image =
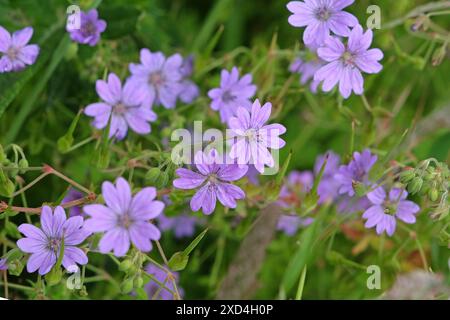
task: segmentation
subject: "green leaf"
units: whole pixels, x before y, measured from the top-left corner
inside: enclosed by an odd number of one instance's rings
[[[44,90],[47,83],[56,69],[57,67],[64,57],[67,49],[68,49],[71,42],[69,37],[66,33],[63,37],[56,49],[53,52],[52,57],[48,66],[33,87],[30,94],[27,97],[15,116],[11,128],[8,130],[4,141],[8,144],[15,140],[16,137],[22,128],[22,126],[31,112],[35,104],[43,90]],[[44,59],[40,60],[44,62]]]
[[[183,252],[185,255],[189,255],[195,248],[200,242],[206,234],[208,230],[209,229],[205,229],[204,231],[195,238]]]

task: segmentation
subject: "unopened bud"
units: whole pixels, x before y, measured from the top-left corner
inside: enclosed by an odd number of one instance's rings
[[[423,182],[422,178],[418,177],[416,177],[408,184],[407,188],[409,193],[410,192],[411,194],[415,194],[417,193],[421,190],[423,183]]]

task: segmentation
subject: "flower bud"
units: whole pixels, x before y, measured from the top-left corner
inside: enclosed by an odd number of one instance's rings
[[[435,188],[431,188],[428,193],[428,196],[430,200],[434,202],[437,201],[438,197],[439,197],[439,193],[437,189]]]
[[[61,268],[57,267],[59,268],[53,268],[45,277],[46,281],[49,286],[53,286],[59,284],[61,280],[62,276],[62,273]]]
[[[423,183],[423,182],[422,178],[418,177],[416,177],[408,184],[407,188],[408,192],[412,193],[410,194],[415,194],[419,192],[421,190]]]
[[[407,183],[413,179],[414,179],[415,175],[415,170],[413,169],[408,169],[400,173],[399,177],[401,182],[406,184]]]
[[[169,177],[168,173],[163,171],[159,176],[156,182],[155,186],[159,189],[160,189],[164,187],[168,184],[169,178]]]
[[[152,185],[155,185],[161,173],[161,171],[159,168],[155,167],[156,168],[152,168],[147,172],[145,177],[148,182]]]
[[[127,294],[130,293],[133,289],[134,283],[133,285],[133,280],[132,278],[128,278],[124,280],[121,285],[121,290],[123,294]]]
[[[132,261],[129,259],[125,259],[127,260],[122,261],[119,266],[119,270],[126,272],[126,271],[130,270],[130,269],[132,266]]]
[[[137,276],[134,280],[134,282],[133,283],[135,288],[139,288],[143,287],[144,283],[144,281],[142,277],[141,276]]]
[[[353,183],[352,181],[352,185],[355,192],[359,197],[362,197],[368,193],[368,189],[367,188],[363,183],[354,181]]]
[[[29,166],[29,165],[28,161],[24,158],[23,158],[19,161],[18,165],[20,170],[20,174],[21,173],[23,174]]]

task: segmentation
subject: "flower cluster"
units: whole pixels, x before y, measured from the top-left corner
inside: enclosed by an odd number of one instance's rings
[[[283,210],[288,212],[290,214],[284,214],[280,217],[277,225],[277,229],[282,231],[290,236],[294,235],[297,231],[299,227],[303,227],[307,226],[313,222],[313,218],[309,217],[301,217],[297,215],[297,209],[299,208],[304,197],[312,188],[314,182],[314,178],[312,172],[308,171],[301,172],[297,171],[292,171],[288,176],[284,185],[282,186],[277,203]]]
[[[15,32],[11,35],[7,30],[0,26],[0,73],[13,72],[21,71],[28,65],[33,65],[38,57],[40,49],[38,45],[32,44],[28,44],[32,36],[34,31],[32,27],[27,27]]]
[[[303,1],[292,1],[287,4],[287,8],[292,14],[288,20],[291,25],[297,27],[306,27],[303,36],[303,41],[310,51],[317,52],[318,57],[309,62],[297,59],[291,67],[291,71],[302,73],[302,84],[313,78],[311,90],[315,92],[319,83],[322,83],[322,90],[327,93],[337,86],[341,95],[347,99],[353,91],[356,95],[363,95],[364,80],[361,72],[372,74],[379,73],[382,67],[379,61],[384,57],[380,49],[369,49],[373,39],[373,33],[371,29],[365,32],[355,16],[343,10],[354,2],[354,0],[331,0],[327,1],[317,0],[307,0]],[[348,37],[346,44],[342,41],[341,37]]]
[[[314,166],[314,174],[309,171],[300,172],[292,171],[288,176],[286,181],[281,190],[277,204],[286,211],[290,211],[290,215],[283,215],[280,219],[277,228],[289,235],[295,234],[300,226],[306,226],[313,221],[311,217],[304,218],[297,215],[302,210],[302,203],[313,185],[315,179],[319,177],[324,161],[326,161],[317,190],[318,200],[316,204],[320,205],[334,203],[339,213],[344,214],[359,212],[363,212],[362,216],[366,221],[365,228],[376,228],[377,235],[386,232],[390,237],[394,234],[396,227],[396,218],[410,225],[416,222],[416,215],[420,210],[419,206],[413,202],[406,199],[409,194],[402,188],[392,187],[388,196],[384,186],[380,186],[377,181],[371,181],[369,174],[371,169],[377,161],[377,156],[373,154],[367,149],[360,152],[354,152],[352,160],[347,164],[340,165],[340,157],[331,151],[318,157]],[[362,195],[360,190],[370,190]]]

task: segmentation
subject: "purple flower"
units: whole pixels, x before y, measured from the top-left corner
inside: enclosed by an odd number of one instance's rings
[[[180,238],[189,237],[193,235],[195,231],[196,224],[198,223],[198,219],[196,217],[185,214],[173,217],[168,217],[162,214],[157,218],[159,229],[163,231],[173,230],[176,238]]]
[[[67,28],[69,33],[72,40],[81,44],[88,44],[91,46],[95,46],[100,39],[100,34],[106,30],[107,25],[105,21],[98,18],[98,13],[96,9],[92,9],[86,13],[84,12],[80,12],[80,29]]]
[[[140,52],[140,58],[141,64],[130,63],[129,68],[132,75],[129,79],[145,89],[146,95],[145,101],[147,106],[162,105],[166,108],[174,108],[176,104],[176,100],[183,88],[180,82],[185,77],[182,73],[183,59],[179,54],[175,54],[167,58],[160,52],[153,53],[148,49],[142,49]]]
[[[124,255],[128,252],[130,245],[130,241],[138,249],[144,252],[149,252],[152,248],[151,240],[159,240],[161,235],[160,230],[148,221],[155,218],[160,215],[164,208],[164,203],[160,201],[154,200],[156,196],[156,189],[152,187],[144,188],[133,197],[128,182],[124,179],[119,177],[116,182],[116,186],[107,181],[102,184],[102,194],[107,206],[96,204],[84,206],[84,212],[92,218],[85,221],[85,228],[93,233],[106,232],[99,243],[99,250],[103,253],[107,253],[113,250],[115,255],[119,257]]]
[[[155,279],[161,283],[165,283],[165,288],[161,288],[161,286],[153,280],[151,280],[145,285],[145,289],[147,293],[149,299],[153,299],[154,295],[156,300],[160,299],[163,300],[174,300],[173,294],[166,289],[168,289],[175,293],[175,289],[173,283],[173,282],[167,279],[167,273],[163,270],[153,264],[149,264],[145,269],[147,273],[153,275]],[[174,277],[176,282],[178,282],[179,278],[178,272],[170,272]],[[177,286],[178,292],[181,296],[183,293],[182,289]],[[158,295],[156,297],[155,294],[159,291]]]
[[[128,79],[123,88],[120,79],[112,72],[108,77],[108,81],[97,80],[96,85],[96,90],[103,102],[90,104],[85,110],[85,114],[95,118],[92,125],[98,129],[106,128],[111,117],[109,137],[115,137],[120,140],[126,136],[129,127],[135,132],[139,134],[147,134],[151,132],[151,128],[149,122],[155,121],[157,117],[155,113],[149,108],[144,106],[145,91],[133,82]]]
[[[40,49],[38,45],[27,45],[33,34],[33,27],[27,27],[15,32],[11,35],[7,30],[0,26],[0,73],[22,71],[26,65],[33,65],[38,57]]]
[[[67,219],[63,208],[59,206],[54,209],[54,214],[49,206],[43,206],[41,214],[41,229],[29,224],[23,224],[18,227],[19,231],[27,237],[18,240],[17,245],[22,252],[31,253],[27,263],[27,271],[31,273],[38,270],[39,274],[43,275],[49,272],[56,263],[59,256],[61,243],[64,242],[64,255],[62,260],[62,264],[67,270],[71,269],[78,264],[83,265],[87,264],[88,259],[84,251],[76,247],[80,244],[89,236],[89,232],[83,229],[83,218],[78,216]]]
[[[277,226],[277,230],[283,231],[285,234],[289,236],[293,236],[297,231],[300,227],[305,227],[311,224],[314,220],[313,218],[309,217],[304,218],[302,217],[290,215],[281,215],[278,221]]]
[[[207,155],[200,150],[195,156],[194,162],[198,172],[182,168],[177,169],[176,172],[179,177],[173,181],[173,185],[177,188],[182,189],[199,189],[192,198],[190,204],[192,211],[198,211],[201,207],[204,214],[208,215],[212,213],[215,209],[217,198],[225,207],[232,208],[237,208],[236,200],[245,199],[245,194],[241,188],[230,183],[231,181],[235,181],[240,179],[247,173],[248,167],[235,164],[223,164],[216,150],[212,149]]]
[[[388,198],[383,187],[379,187],[367,194],[367,197],[373,205],[363,213],[363,218],[367,220],[365,224],[366,228],[376,227],[376,232],[380,235],[385,231],[390,237],[394,234],[396,227],[396,218],[408,224],[414,224],[416,221],[416,214],[420,211],[420,207],[412,201],[405,200],[408,194],[406,191],[398,188],[392,188],[389,194]]]
[[[216,111],[219,111],[220,115],[221,121],[225,123],[229,121],[231,117],[236,116],[239,107],[241,107],[250,110],[252,105],[250,98],[252,98],[256,92],[257,87],[252,84],[252,74],[247,74],[239,79],[239,72],[237,68],[233,66],[231,72],[222,69],[220,87],[212,89],[208,92],[208,96],[212,99],[211,108]]]
[[[179,96],[181,101],[188,104],[193,102],[200,94],[198,86],[194,82],[189,79],[193,73],[194,57],[191,55],[183,60],[183,63],[180,70],[182,77],[181,84],[182,88]]]
[[[67,194],[61,202],[61,204],[64,204],[73,201],[78,200],[83,198],[83,193],[75,189],[71,188]],[[69,209],[69,215],[70,217],[77,216],[82,216],[83,214],[80,206],[74,206]]]
[[[325,42],[324,47],[319,48],[318,53],[319,57],[328,63],[316,72],[314,78],[315,81],[323,81],[322,89],[326,92],[331,91],[339,82],[339,91],[344,98],[348,98],[353,90],[358,95],[362,95],[364,82],[361,72],[372,74],[378,73],[382,70],[382,66],[379,62],[383,57],[383,52],[379,49],[369,49],[373,38],[373,31],[367,30],[364,34],[362,26],[358,25],[352,30],[346,45],[344,45],[340,39],[333,37],[329,37]]]
[[[245,176],[246,176],[249,182],[254,185],[259,185],[259,176],[260,174],[253,165],[249,165],[248,168],[248,170]]]
[[[368,173],[377,160],[377,156],[372,154],[369,149],[365,149],[362,153],[354,152],[353,156],[353,160],[347,165],[342,165],[334,176],[340,185],[338,190],[339,194],[347,194],[351,197],[355,195],[354,184],[360,183],[369,187],[370,183],[368,177]]]
[[[265,103],[262,108],[258,99],[253,104],[250,114],[245,108],[239,107],[236,117],[232,117],[229,121],[229,126],[232,131],[232,135],[238,140],[231,146],[230,157],[238,160],[238,164],[253,164],[261,174],[264,170],[264,166],[274,167],[274,160],[268,149],[280,149],[285,146],[285,141],[278,136],[286,132],[286,128],[280,124],[276,124],[264,125],[269,119],[271,112],[272,103]]]
[[[316,160],[314,168],[314,172],[315,176],[318,176],[325,159],[325,157],[328,157],[327,163],[324,170],[321,180],[318,186],[317,190],[319,197],[319,203],[323,203],[328,202],[335,200],[338,195],[339,182],[333,177],[337,172],[339,168],[340,158],[336,153],[330,151],[323,155],[319,156]]]
[[[295,27],[306,27],[303,35],[303,39],[306,45],[314,44],[321,45],[330,34],[330,30],[337,35],[347,37],[350,33],[350,27],[355,27],[358,23],[357,18],[351,14],[342,10],[353,3],[355,0],[305,0],[303,1],[292,1],[287,4],[287,9],[293,13],[288,20],[289,24]]]
[[[0,271],[3,271],[8,269],[7,260],[5,259],[0,259]]]
[[[282,207],[286,209],[291,209],[292,213],[295,213],[295,209],[301,205],[301,197],[306,194],[312,189],[314,182],[314,177],[311,171],[306,171],[300,172],[298,171],[291,171],[287,177],[287,181],[283,185],[280,191],[279,197],[277,203]]]
[[[310,53],[314,56],[311,59],[307,60],[303,58],[298,58],[294,60],[289,69],[293,73],[298,73],[301,75],[300,80],[300,84],[304,85],[311,80],[310,87],[311,92],[317,93],[320,82],[313,79],[316,71],[320,69],[325,63],[322,59],[318,58],[317,53],[317,48],[313,49],[310,49]]]

